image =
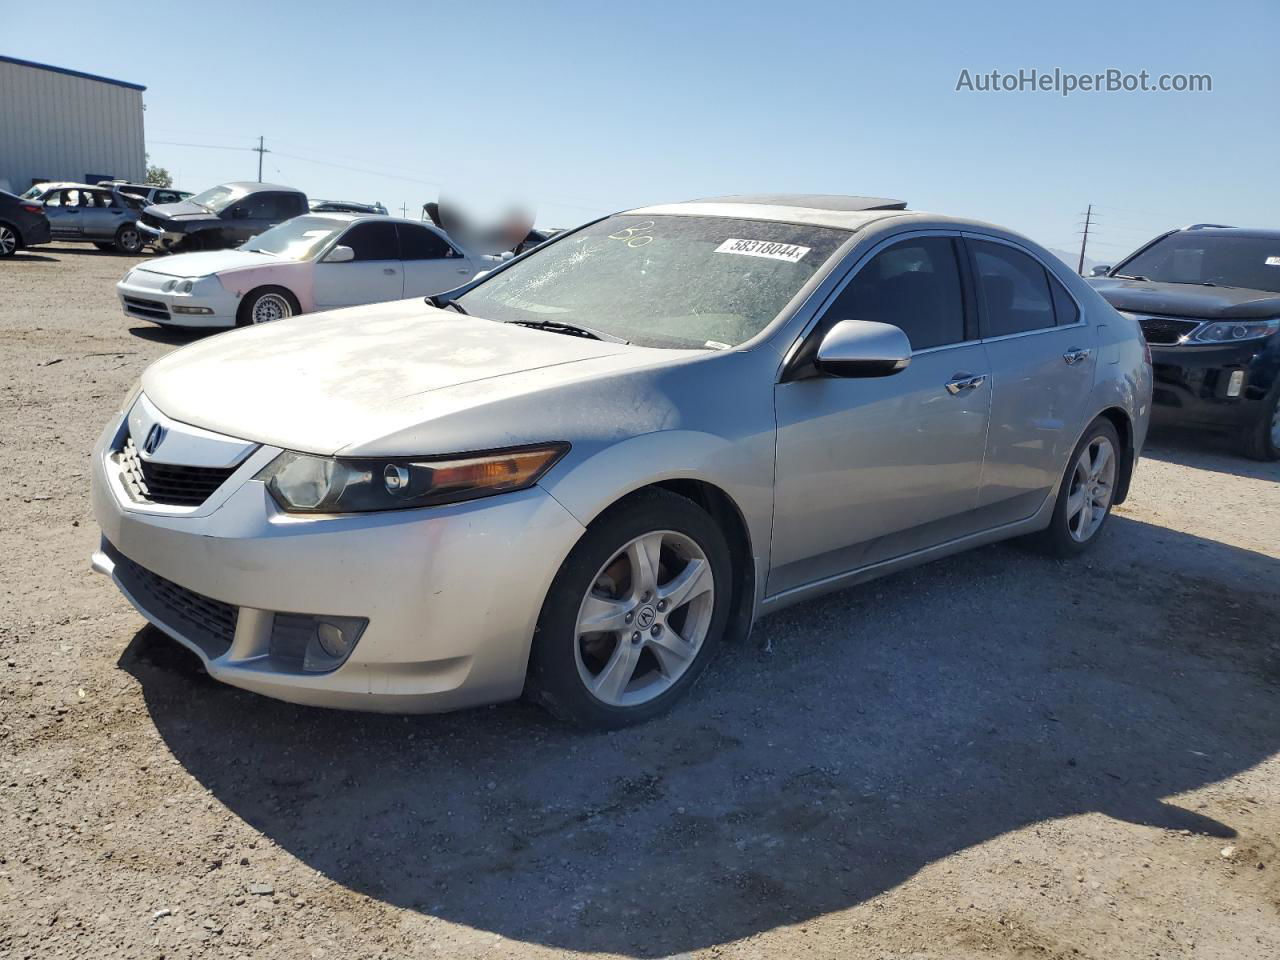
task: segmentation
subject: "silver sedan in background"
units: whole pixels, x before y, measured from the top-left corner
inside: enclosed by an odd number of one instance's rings
[[[197,653],[215,679],[294,702],[391,712],[444,710],[530,694],[560,716],[590,727],[617,727],[656,716],[692,686],[725,636],[745,636],[757,617],[799,600],[995,540],[1031,534],[1060,556],[1086,550],[1126,491],[1147,431],[1152,375],[1139,330],[1041,246],[996,226],[906,210],[902,202],[853,197],[757,195],[656,206],[615,215],[567,233],[444,297],[360,307],[245,329],[188,346],[153,364],[105,430],[93,458],[93,501],[103,540],[93,561],[149,620]]]

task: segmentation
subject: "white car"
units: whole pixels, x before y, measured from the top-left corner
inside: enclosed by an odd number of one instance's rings
[[[501,258],[467,252],[431,224],[385,217],[328,213],[302,215],[263,232],[236,249],[182,254],[147,261],[129,271],[116,286],[125,315],[161,324],[189,327],[225,327],[244,326],[322,310],[433,295],[452,290],[501,262]]]

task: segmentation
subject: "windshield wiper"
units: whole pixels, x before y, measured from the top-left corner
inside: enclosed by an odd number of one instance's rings
[[[629,344],[627,340],[605,332],[584,326],[555,320],[512,320],[507,322],[524,327],[619,344]]]
[[[462,315],[469,316],[469,313],[456,300],[443,298],[442,296],[427,296],[426,301],[439,309],[452,308]]]
[[[1112,276],[1116,278],[1127,279],[1131,280],[1149,282],[1149,277],[1138,275],[1131,275],[1113,274]]]

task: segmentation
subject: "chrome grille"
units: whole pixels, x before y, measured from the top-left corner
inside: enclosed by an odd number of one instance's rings
[[[1201,325],[1201,321],[1152,316],[1139,316],[1139,323],[1147,342],[1151,344],[1168,345],[1180,343],[1182,337],[1189,334]]]
[[[104,549],[116,563],[115,574],[128,593],[147,614],[182,636],[195,642],[211,657],[221,656],[230,647],[237,623],[238,607],[208,597],[183,587],[149,570],[125,556],[110,544],[104,544]]]
[[[204,503],[234,471],[236,467],[221,468],[199,467],[151,462],[141,458],[131,436],[127,436],[123,448],[117,455],[125,485],[133,499],[144,502],[178,506],[198,506]]]

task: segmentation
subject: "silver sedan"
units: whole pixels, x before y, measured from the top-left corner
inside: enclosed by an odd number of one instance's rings
[[[362,307],[236,331],[179,349],[151,366],[104,431],[93,458],[93,505],[104,536],[93,560],[148,620],[197,653],[215,679],[297,703],[389,711],[443,710],[531,695],[559,715],[588,726],[617,727],[658,715],[691,687],[726,637],[744,637],[758,617],[791,603],[988,542],[1029,534],[1059,556],[1078,554],[1098,539],[1113,504],[1123,501],[1147,431],[1152,375],[1140,330],[1041,246],[998,227],[907,210],[902,202],[855,197],[761,195],[635,209],[573,230],[445,296]]]

